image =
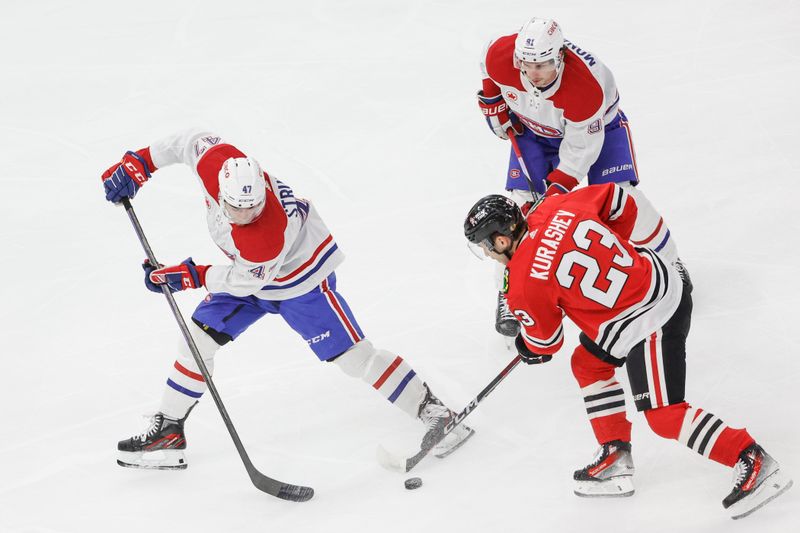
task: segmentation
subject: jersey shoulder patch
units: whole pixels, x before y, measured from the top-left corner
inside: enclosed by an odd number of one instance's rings
[[[602,87],[583,60],[570,49],[565,49],[564,68],[560,85],[558,90],[550,99],[554,106],[562,110],[566,119],[575,122],[582,122],[593,116],[603,105],[604,99]]]
[[[489,47],[486,54],[485,65],[487,73],[495,83],[507,86],[512,86],[521,91],[525,91],[520,79],[520,71],[513,66],[514,44],[518,33],[513,34],[501,37],[494,41]]]
[[[255,222],[244,226],[232,225],[232,237],[241,257],[245,260],[252,263],[265,263],[275,259],[279,256],[285,245],[285,231],[288,221],[285,211],[274,193],[268,190],[264,212]]]

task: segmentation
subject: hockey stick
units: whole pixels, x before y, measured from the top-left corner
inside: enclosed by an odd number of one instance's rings
[[[532,196],[532,201],[535,203],[541,196],[541,194],[535,191],[535,187],[532,181],[531,175],[529,172],[525,163],[514,132],[512,128],[508,128],[507,133],[512,145],[512,148],[517,158],[526,180],[528,184],[529,190]]]
[[[263,474],[255,468],[248,455],[229,416],[207,368],[192,337],[172,294],[166,285],[161,285],[162,291],[167,300],[184,338],[201,373],[211,395],[221,415],[250,478],[255,487],[264,492],[281,499],[298,502],[303,502],[312,498],[314,494],[313,488],[299,485],[289,484],[278,481]],[[142,229],[138,219],[128,198],[123,198],[122,202],[142,246],[148,258],[152,265],[159,265]]]
[[[405,458],[391,454],[388,450],[379,445],[378,450],[378,461],[386,468],[390,470],[402,472],[409,472],[438,444],[477,407],[479,403],[495,389],[521,361],[521,356],[517,355],[461,412],[458,412],[445,427],[443,432],[436,441],[432,443],[429,447],[421,449],[418,453],[411,457]]]

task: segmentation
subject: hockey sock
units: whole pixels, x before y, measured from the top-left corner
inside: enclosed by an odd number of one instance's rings
[[[624,390],[614,376],[616,367],[595,357],[582,345],[578,345],[573,353],[571,364],[573,373],[580,387],[588,417],[597,440],[601,444],[614,440],[631,441],[631,423],[627,420],[624,395]]]
[[[160,405],[159,411],[171,418],[180,419],[184,417],[190,409],[201,397],[207,388],[200,371],[185,341],[181,338],[180,343],[179,354],[168,376]],[[188,326],[207,368],[209,372],[213,372],[214,355],[219,346],[212,338],[193,323],[189,323]]]
[[[720,419],[714,415],[700,408],[694,408],[685,402],[681,403],[644,411],[649,424],[653,431],[662,437],[676,440],[703,456],[720,463],[731,467],[737,462],[739,454],[755,441],[744,428],[738,429],[729,427]]]
[[[366,339],[359,342],[333,361],[348,375],[360,378],[375,389],[386,399],[414,418],[418,415],[419,407],[425,396],[426,391],[422,381],[408,363],[401,357],[385,350],[375,349],[371,343]]]

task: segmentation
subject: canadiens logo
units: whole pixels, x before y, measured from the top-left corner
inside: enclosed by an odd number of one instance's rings
[[[563,137],[563,132],[555,128],[544,125],[532,120],[529,118],[524,116],[518,115],[521,121],[529,128],[539,135],[547,137],[559,138]]]
[[[518,97],[516,93],[511,91],[507,91],[505,94],[505,97],[512,101],[517,101]]]
[[[509,174],[511,178],[519,178],[521,174],[520,170],[518,169],[512,169]]]
[[[598,132],[602,129],[602,124],[601,119],[597,119],[588,126],[588,134],[594,134]]]

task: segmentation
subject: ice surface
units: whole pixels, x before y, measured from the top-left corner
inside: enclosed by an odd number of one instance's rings
[[[0,531],[17,533],[173,531],[214,532],[279,531],[293,532],[686,531],[790,531],[798,516],[797,488],[739,524],[729,521],[720,503],[730,487],[730,472],[650,433],[642,416],[633,412],[637,494],[621,501],[586,501],[571,494],[571,471],[587,462],[596,447],[567,361],[577,333],[569,328],[566,347],[549,365],[518,368],[469,419],[478,432],[469,444],[444,461],[428,458],[413,471],[426,482],[417,492],[403,489],[404,475],[384,471],[374,459],[376,444],[410,452],[422,429],[367,388],[317,360],[279,319],[264,320],[218,356],[215,380],[254,463],[270,476],[315,487],[315,499],[299,505],[268,497],[252,487],[210,397],[200,404],[187,424],[189,468],[183,472],[133,471],[115,465],[115,442],[138,430],[141,414],[155,409],[180,336],[163,298],[143,290],[139,263],[143,254],[123,210],[105,203],[98,175],[125,152],[187,125],[207,125],[235,142],[316,204],[349,258],[338,271],[340,286],[372,341],[403,354],[446,402],[460,410],[513,357],[493,330],[492,267],[471,257],[460,234],[464,213],[478,197],[501,189],[509,148],[488,131],[475,105],[480,51],[489,37],[511,32],[534,13],[556,17],[572,40],[610,64],[620,86],[622,106],[632,123],[644,191],[667,218],[696,285],[694,320],[689,346],[687,397],[737,427],[745,425],[796,479],[800,474],[798,307],[798,144],[800,69],[796,45],[800,4],[784,1],[569,2],[373,0],[282,2],[79,2],[7,0],[0,18],[0,191],[2,195],[2,347],[0,477]],[[186,168],[160,170],[133,203],[156,253],[162,261],[224,262],[205,230],[202,199]],[[203,295],[197,291],[177,297],[187,316]]]

